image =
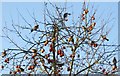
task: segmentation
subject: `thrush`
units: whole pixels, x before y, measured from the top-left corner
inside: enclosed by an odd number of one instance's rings
[[[20,68],[21,72],[24,72],[24,69],[22,68]]]
[[[84,26],[81,27],[83,31],[86,31],[87,28]]]
[[[117,62],[117,61],[115,57],[113,59],[113,65],[112,69],[114,70],[117,69],[117,64],[116,66]]]
[[[73,36],[71,36],[68,38],[68,42],[72,41],[73,43],[74,41]]]
[[[64,13],[63,17],[65,21],[68,21],[67,17],[69,17],[67,16],[72,14],[70,13]]]
[[[3,51],[2,53],[2,57],[6,56],[7,55],[6,51]]]
[[[105,40],[109,41],[109,39],[105,36],[107,35],[101,35],[102,39]]]
[[[31,51],[34,53],[38,52],[37,51],[37,49],[32,49]]]
[[[116,65],[117,61],[115,57],[113,59],[113,64]]]
[[[112,68],[112,70],[116,70],[117,69],[117,65],[113,65]]]
[[[31,30],[31,32],[36,31],[39,27],[38,23],[37,25],[34,26]]]

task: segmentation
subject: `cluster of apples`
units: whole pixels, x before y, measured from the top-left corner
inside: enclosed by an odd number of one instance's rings
[[[75,56],[75,53],[74,53],[69,56],[72,58],[76,57]]]
[[[95,26],[96,24],[96,22],[94,22],[90,24],[91,25],[87,27],[83,26],[82,27],[83,31],[87,31],[89,35],[90,33],[91,35],[91,32]]]
[[[10,74],[17,74],[19,71],[19,73],[24,72],[24,70],[20,65],[16,65],[16,70],[12,72],[11,70],[9,73]]]
[[[91,41],[91,43],[89,43],[90,46],[97,47],[98,45],[95,41]]]
[[[104,75],[108,75],[108,72],[104,69],[102,69],[102,71]]]
[[[105,70],[107,69],[100,67],[99,68],[104,75],[108,75],[108,71]]]
[[[44,42],[44,46],[46,46],[48,44],[48,40],[47,40]]]
[[[47,39],[44,43],[44,46],[46,46],[49,42]],[[57,38],[52,38],[51,40],[52,44],[56,39]]]
[[[64,51],[63,50],[67,48],[65,46],[61,46],[63,47],[61,48],[57,51],[57,55],[60,55],[58,56],[63,57],[64,55]]]
[[[48,59],[48,63],[54,63],[54,60],[52,59]]]
[[[85,20],[85,15],[88,14],[89,10],[88,12],[88,9],[84,9],[83,11],[82,18],[81,17],[82,21]]]
[[[55,74],[59,74],[60,71],[61,70],[57,70],[55,73]],[[61,75],[57,75],[59,76]]]
[[[91,32],[96,24],[96,22],[92,22],[94,19],[95,21],[95,15],[94,17],[95,13],[95,11],[93,15],[92,14],[90,21],[91,19],[91,23],[90,26],[87,27],[83,26],[82,27],[83,30],[88,32],[88,34],[91,34]],[[83,8],[83,12],[81,16],[81,20],[84,21],[86,19],[88,18],[86,18],[89,11],[88,8]]]
[[[16,72],[23,72],[25,70],[19,65],[17,65],[16,68]]]
[[[54,45],[50,44],[50,47],[49,51],[52,52],[54,51],[53,46]]]
[[[59,54],[61,58],[62,57],[64,56],[64,50],[63,52],[60,48],[57,52],[58,56]]]
[[[28,70],[32,70],[36,67],[33,65],[29,66],[28,65]]]

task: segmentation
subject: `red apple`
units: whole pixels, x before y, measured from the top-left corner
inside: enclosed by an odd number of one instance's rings
[[[9,63],[9,58],[6,58],[4,62]]]
[[[58,55],[60,55],[62,51],[61,50],[60,48],[57,52]]]
[[[51,46],[49,50],[51,53],[53,50],[53,48]]]
[[[67,71],[70,71],[71,70],[69,66],[67,69]]]
[[[90,18],[93,20],[95,20],[95,17],[93,16]]]
[[[16,68],[20,68],[20,65],[17,65]]]
[[[61,54],[60,52],[60,57],[63,57],[64,56],[64,52],[62,52]]]
[[[64,45],[62,48],[65,49],[66,49]]]
[[[105,70],[105,69],[103,69],[102,71],[104,74]]]
[[[41,49],[42,54],[45,50],[43,49]]]
[[[2,69],[5,67],[2,65],[0,67]]]
[[[50,48],[54,47],[52,46],[54,45],[50,44]]]

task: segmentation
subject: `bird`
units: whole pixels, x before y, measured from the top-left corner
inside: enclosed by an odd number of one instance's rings
[[[113,59],[113,65],[112,69],[115,70],[117,67],[116,63],[117,65],[117,61],[115,57]]]
[[[95,41],[91,41],[89,44],[90,46],[97,47],[98,45]]]
[[[6,51],[3,51],[2,53],[2,57],[6,56],[7,55]]]
[[[20,68],[21,72],[24,72],[24,69],[22,68]]]
[[[68,38],[68,42],[72,41],[73,43],[74,41],[73,36],[71,36]]]
[[[31,51],[34,53],[38,52],[37,51],[37,49],[32,49]]]
[[[67,17],[69,17],[67,16],[72,14],[70,13],[64,13],[63,17],[65,21],[68,21]]]
[[[39,27],[39,25],[37,24],[31,29],[31,33],[32,32],[38,29]]]
[[[101,35],[102,39],[105,40],[109,41],[109,39],[105,36],[107,35]]]
[[[117,61],[115,57],[113,59],[113,64],[116,65]]]
[[[86,31],[87,28],[84,26],[81,27],[83,31]]]
[[[116,70],[117,69],[117,65],[113,65],[112,68],[112,70]]]

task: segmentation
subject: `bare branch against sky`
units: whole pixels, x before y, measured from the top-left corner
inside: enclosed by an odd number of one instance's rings
[[[119,10],[112,8],[115,7],[117,8],[117,3],[112,3],[104,2],[106,3],[88,2],[76,2],[78,3],[64,2],[60,3],[48,1],[49,2],[23,3],[17,3],[19,2],[11,3],[2,3],[3,7],[3,12],[2,17],[3,21],[2,26],[3,24],[2,31],[2,39],[3,45],[2,50],[0,54],[2,58],[1,57],[0,65],[1,67],[0,72],[4,73],[4,72],[8,70],[9,71],[5,73],[16,74],[52,74],[56,76],[59,74],[67,74],[70,76],[74,73],[75,76],[79,74],[117,74],[119,69],[118,64],[119,60],[118,59],[117,54],[119,50],[117,28],[117,22],[118,22],[117,18],[118,14],[117,11]]]

